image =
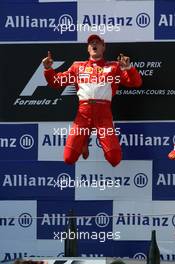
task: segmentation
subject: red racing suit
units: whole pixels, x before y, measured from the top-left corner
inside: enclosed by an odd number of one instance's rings
[[[117,90],[120,84],[129,87],[133,87],[137,88],[141,86],[142,82],[141,76],[135,68],[131,67],[127,70],[122,70],[118,62],[114,61],[106,61],[103,59],[97,61],[93,60],[74,62],[68,70],[62,73],[56,73],[52,68],[44,71],[45,77],[49,85],[57,90],[62,86],[74,83],[76,87],[79,100],[79,108],[71,130],[66,142],[64,153],[64,159],[66,163],[72,164],[76,162],[81,154],[83,145],[86,143],[90,134],[95,132],[103,149],[105,158],[115,167],[122,159],[122,154],[120,144],[114,130],[111,109],[111,101]]]

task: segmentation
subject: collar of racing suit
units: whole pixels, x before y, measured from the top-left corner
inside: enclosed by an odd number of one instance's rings
[[[99,66],[103,66],[105,63],[105,59],[103,58],[99,60],[97,60],[89,59],[88,61],[88,65],[91,66],[95,66],[95,65]]]

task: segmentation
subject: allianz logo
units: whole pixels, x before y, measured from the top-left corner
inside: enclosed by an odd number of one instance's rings
[[[168,217],[164,216],[147,216],[141,215],[139,212],[138,214],[134,213],[125,213],[127,214],[122,213],[118,213],[118,215],[116,218],[115,224],[117,225],[140,226],[150,226],[157,227],[161,226],[162,227],[166,227],[170,225],[170,220]]]
[[[170,144],[170,137],[168,136],[146,136],[143,134],[121,134],[120,133],[119,138],[120,145],[131,146],[169,146]],[[53,135],[45,134],[42,141],[41,145],[44,146],[51,146],[49,147],[56,146],[65,146],[67,136],[65,135],[57,135],[51,134]],[[89,142],[89,146],[92,146],[91,142],[92,140],[92,138],[90,138]]]
[[[136,25],[142,28],[143,28],[147,27],[150,23],[150,21],[151,19],[149,14],[145,13],[139,13],[134,16],[135,17],[129,16],[108,16],[105,14],[99,14],[85,15],[84,16],[82,24],[84,25],[93,26],[93,25],[104,26],[111,25],[116,27],[116,31],[120,31],[120,27],[123,26],[128,26],[130,27],[134,25],[135,27],[135,23],[136,21]]]
[[[18,217],[0,217],[0,227],[5,227],[10,226],[10,227],[14,226],[18,226],[17,225],[23,228],[26,228],[31,226],[33,222],[33,219],[31,214],[25,212],[25,213],[20,214]]]
[[[17,146],[17,139],[15,138],[0,138],[0,148],[9,148],[7,147],[12,148],[13,148]]]
[[[175,173],[160,173],[159,172],[158,177],[156,185],[159,186],[175,186]]]
[[[165,261],[174,261],[175,259],[175,254],[160,254],[160,260]],[[138,253],[136,253],[133,257],[134,259],[141,260],[146,260],[146,255],[144,253],[140,252]]]
[[[55,26],[60,22],[53,18],[32,18],[32,17],[28,15],[29,16],[20,16],[17,15],[13,16],[7,16],[5,22],[4,27],[7,28],[55,28]]]
[[[120,145],[131,146],[169,146],[170,144],[170,137],[168,136],[146,136],[143,134],[121,134],[119,137]]]
[[[94,224],[98,227],[103,228],[109,225],[110,221],[110,218],[108,214],[104,212],[100,212],[95,215],[91,216],[77,216],[76,219],[76,225],[79,226],[93,226]],[[67,225],[69,220],[66,215],[67,214],[61,213],[53,213],[47,214],[49,213],[44,213],[42,217],[40,217],[41,219],[41,225],[44,226],[65,226]]]
[[[84,15],[84,18],[82,24],[88,24],[89,26],[96,25],[111,25],[116,26],[114,25],[127,26],[132,26],[133,24],[133,17],[128,16],[128,17],[121,16],[119,17],[110,16],[110,17],[105,14],[101,15],[101,14],[96,15],[95,14],[91,15]]]
[[[24,134],[20,136],[19,139],[11,137],[0,137],[0,149],[7,148],[15,148],[19,145],[22,149],[26,149],[24,150],[30,149],[32,148],[34,144],[34,140],[33,136],[32,136],[28,134]]]
[[[175,27],[175,14],[160,14],[160,19],[158,25],[159,27],[163,26],[168,27]]]
[[[175,254],[160,254],[160,259],[163,261],[175,261]]]
[[[6,217],[6,218],[1,217],[0,220],[0,226],[15,226],[15,218],[10,217]]]
[[[1,186],[4,187],[34,187],[43,186],[54,187],[55,183],[55,181],[54,177],[47,177],[37,176],[37,177],[26,175],[28,174],[5,174]]]
[[[41,146],[50,146],[48,147],[57,146],[65,146],[66,142],[66,140],[67,136],[65,135],[57,135],[51,134],[53,135],[45,134],[41,144],[43,145]]]

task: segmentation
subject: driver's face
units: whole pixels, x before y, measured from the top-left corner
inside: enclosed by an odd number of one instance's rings
[[[102,58],[103,56],[103,54],[105,50],[105,46],[103,42],[96,39],[92,40],[88,45],[88,50],[90,57],[95,58],[93,59]]]

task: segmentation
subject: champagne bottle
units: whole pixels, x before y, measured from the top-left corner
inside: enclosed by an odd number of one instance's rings
[[[160,264],[160,253],[156,240],[156,231],[154,230],[152,230],[151,241],[148,254],[147,260],[147,264]]]
[[[69,218],[68,219],[68,223],[66,228],[67,238],[65,239],[64,252],[64,256],[67,257],[77,257],[77,231],[76,222],[76,218],[72,209],[71,209],[68,214]]]

